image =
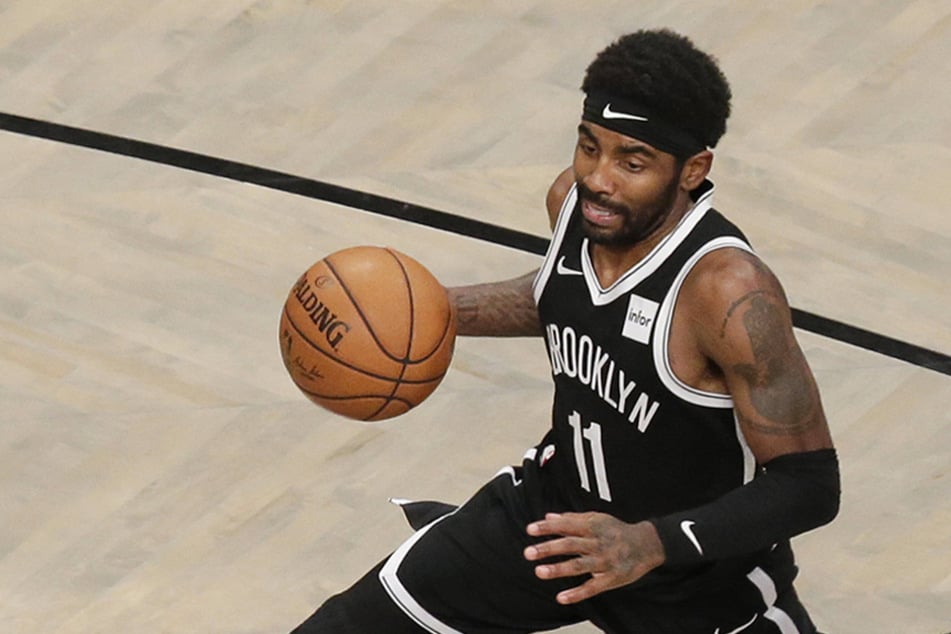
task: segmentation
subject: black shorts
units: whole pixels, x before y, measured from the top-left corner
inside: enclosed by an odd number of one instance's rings
[[[559,605],[554,598],[561,590],[579,585],[584,579],[539,580],[534,573],[535,564],[524,559],[523,549],[535,540],[525,533],[525,527],[544,513],[525,494],[517,468],[501,473],[460,508],[426,525],[348,590],[330,599],[293,634],[460,634],[517,634],[550,630],[588,620],[605,632],[649,634],[696,632],[700,634],[811,634],[816,631],[790,583],[778,590],[768,570],[757,566],[717,590],[673,602],[654,600],[633,589],[621,588],[573,606]]]

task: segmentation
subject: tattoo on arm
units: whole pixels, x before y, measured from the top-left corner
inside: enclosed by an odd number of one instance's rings
[[[541,328],[532,291],[532,283],[535,276],[535,271],[524,276],[508,281],[449,288],[450,299],[455,307],[457,314],[458,334],[478,336],[532,336],[541,334]]]
[[[721,338],[725,336],[726,328],[730,318],[738,307],[755,295],[761,294],[765,294],[766,290],[756,290],[748,293],[731,304],[721,325],[720,334]]]
[[[740,302],[748,304],[742,319],[753,352],[753,363],[734,365],[734,370],[746,381],[750,389],[751,401],[759,418],[744,417],[744,423],[760,432],[775,435],[796,435],[804,432],[820,422],[818,396],[809,379],[805,360],[797,345],[785,334],[787,327],[779,306],[769,300],[766,291],[748,293]],[[730,308],[731,312],[738,308],[736,304]]]

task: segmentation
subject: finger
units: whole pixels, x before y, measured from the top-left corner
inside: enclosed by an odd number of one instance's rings
[[[592,577],[586,582],[579,586],[560,592],[556,597],[558,604],[567,605],[578,603],[593,597],[605,591],[615,587],[606,575]]]
[[[524,553],[525,558],[531,561],[539,560],[561,555],[578,555],[590,552],[591,548],[591,544],[585,539],[574,537],[564,537],[529,546],[525,548]]]
[[[577,557],[561,562],[537,565],[534,572],[539,578],[548,580],[552,579],[568,577],[575,577],[594,572],[596,567],[595,563],[587,558],[583,557]]]
[[[535,536],[558,535],[581,535],[586,534],[587,523],[584,519],[584,515],[580,514],[570,513],[558,514],[550,513],[545,515],[545,519],[534,522],[528,525],[527,530],[528,534]]]

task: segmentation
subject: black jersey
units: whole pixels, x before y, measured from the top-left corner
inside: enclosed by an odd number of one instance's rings
[[[740,429],[729,395],[701,391],[680,381],[672,370],[668,350],[674,307],[685,278],[703,256],[722,247],[753,251],[741,231],[712,207],[713,184],[707,181],[695,193],[694,204],[676,227],[645,257],[608,288],[602,288],[594,271],[575,188],[571,189],[562,206],[550,246],[535,281],[534,289],[555,385],[552,425],[544,440],[526,455],[524,478],[534,504],[531,511],[601,511],[631,523],[701,506],[754,479],[759,469]],[[752,564],[766,564],[792,579],[796,570],[788,541],[770,550],[683,570],[660,567],[630,587],[635,592],[649,591],[652,596],[673,598],[714,586]]]
[[[593,266],[575,188],[568,193],[556,223],[553,238],[533,287],[549,355],[555,387],[551,429],[540,444],[526,455],[524,479],[539,503],[531,511],[602,511],[631,523],[701,506],[752,480],[759,468],[740,430],[729,395],[702,391],[681,382],[671,369],[668,348],[674,306],[686,276],[703,256],[722,247],[753,251],[741,231],[712,207],[713,184],[707,181],[695,193],[694,204],[677,226],[645,257],[608,288],[601,288]],[[718,576],[768,558],[795,573],[788,541],[770,552],[680,571],[659,568],[633,586],[666,593],[686,593],[715,582]]]
[[[695,203],[674,230],[643,259],[608,288],[601,288],[592,264],[574,188],[564,202],[545,261],[535,281],[535,293],[555,383],[552,428],[535,460],[549,461],[558,490],[572,510],[600,510],[628,521],[640,520],[702,505],[749,481],[754,476],[755,462],[740,433],[728,395],[700,391],[681,382],[671,371],[667,350],[674,304],[685,277],[700,258],[715,249],[729,247],[751,250],[742,232],[711,207],[712,184],[706,182]]]

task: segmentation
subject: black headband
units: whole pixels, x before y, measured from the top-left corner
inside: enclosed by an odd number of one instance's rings
[[[597,124],[626,136],[638,139],[662,151],[673,155],[680,159],[685,159],[705,149],[706,145],[699,141],[686,131],[666,123],[644,107],[630,101],[601,93],[591,93],[586,96],[582,119]]]

